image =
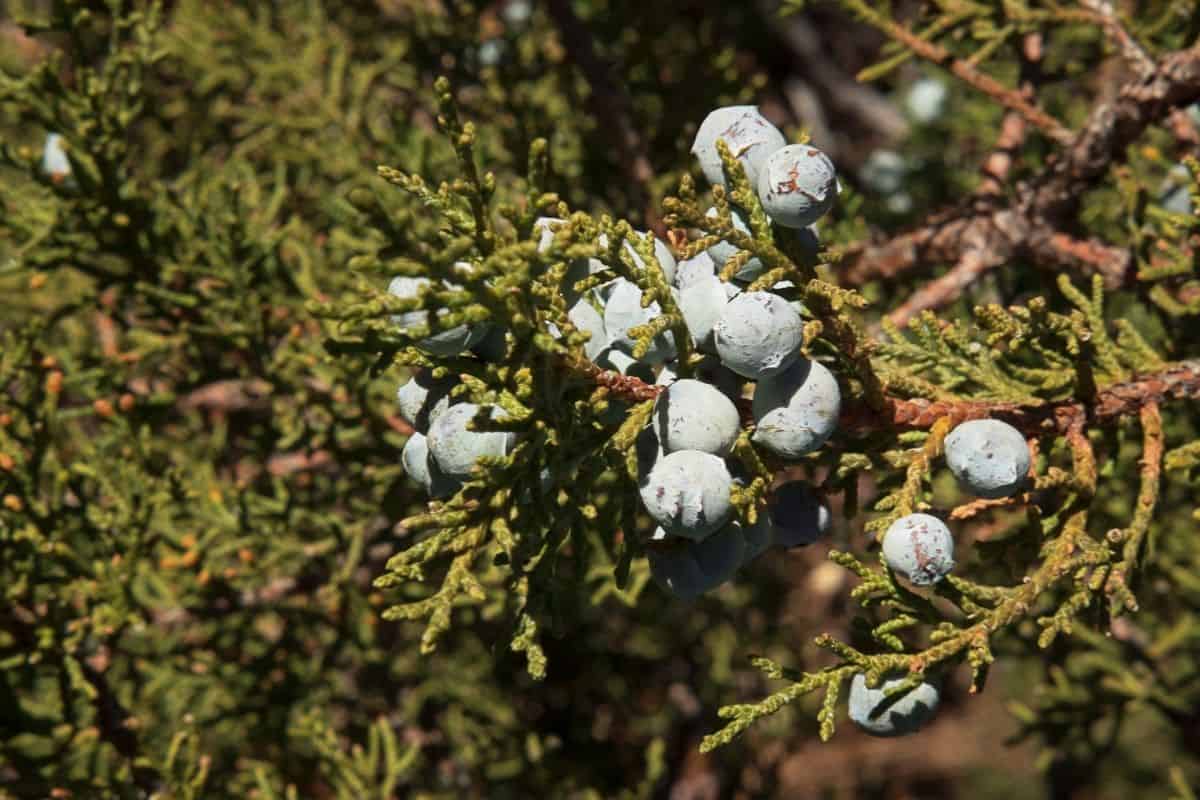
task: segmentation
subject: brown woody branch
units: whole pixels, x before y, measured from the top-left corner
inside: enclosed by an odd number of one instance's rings
[[[1031,436],[1047,433],[1077,435],[1084,421],[1105,424],[1141,413],[1148,405],[1180,400],[1200,400],[1200,358],[1174,363],[1157,372],[1137,376],[1130,380],[1099,389],[1094,401],[1086,404],[1075,399],[1031,404],[1003,401],[906,399],[885,395],[882,409],[873,409],[862,403],[842,409],[841,428],[862,433],[886,427],[913,429],[927,429],[940,419],[947,418],[955,425],[968,420],[993,417],[1004,420]],[[569,362],[568,366],[584,377],[610,389],[613,394],[635,402],[654,399],[667,387],[648,384],[637,378],[602,369],[583,358]],[[744,423],[752,422],[744,402],[741,409]]]
[[[666,387],[648,384],[636,377],[623,375],[616,371],[603,369],[587,359],[581,358],[571,358],[565,362],[570,369],[590,381],[609,390],[612,395],[634,402],[640,402],[656,398]]]
[[[922,38],[888,16],[875,10],[866,3],[855,3],[855,7],[868,22],[903,44],[917,55],[948,70],[969,85],[992,98],[1005,107],[1019,114],[1031,124],[1043,131],[1050,138],[1064,144],[1071,140],[1071,132],[1018,90],[1008,88],[967,61],[955,58],[951,52],[940,45]]]
[[[1145,76],[1151,74],[1155,68],[1155,62],[1129,32],[1118,18],[1116,11],[1111,0],[1081,0],[1082,4],[1092,11],[1096,20],[1116,46],[1130,66],[1140,75]]]
[[[882,424],[911,429],[929,428],[941,418],[950,418],[952,425],[971,419],[993,417],[1006,421],[1028,434],[1051,433],[1067,433],[1078,429],[1081,419],[1101,424],[1137,415],[1149,404],[1159,404],[1175,400],[1200,400],[1200,359],[1175,363],[1161,371],[1140,376],[1128,381],[1111,385],[1100,390],[1094,403],[1086,405],[1073,399],[1034,405],[996,401],[937,401],[888,397],[887,406],[882,416],[862,406],[847,409],[842,416],[842,427],[860,431],[876,429]]]
[[[1130,81],[1122,87],[1115,101],[1099,105],[1061,159],[1036,183],[1029,209],[1032,215],[1057,222],[1069,219],[1077,208],[1082,196],[1150,125],[1163,119],[1174,109],[1187,106],[1200,99],[1200,44],[1164,57],[1153,74]]]
[[[1027,126],[1025,120],[1018,114],[1011,111],[1005,114],[1001,124],[1001,131],[993,150],[985,160],[982,169],[984,177],[977,192],[981,195],[1001,195],[1017,152],[1024,142]]]
[[[982,196],[1001,195],[1007,182],[1007,177],[1018,153],[1025,141],[1028,127],[1025,117],[1009,109],[1002,120],[1000,133],[991,153],[985,160],[982,167],[983,179],[976,193]],[[1021,50],[1021,78],[1019,82],[1020,92],[1027,98],[1034,98],[1034,80],[1040,73],[1040,66],[1044,52],[1042,34],[1034,32],[1023,36]]]
[[[1164,450],[1164,438],[1161,414],[1157,402],[1149,401],[1141,407],[1140,414],[1143,432],[1143,453],[1140,461],[1141,485],[1134,517],[1127,529],[1120,562],[1113,567],[1106,580],[1105,589],[1113,608],[1114,616],[1124,608],[1137,611],[1137,601],[1129,586],[1130,574],[1136,567],[1159,499]]]
[[[1200,99],[1200,45],[1166,56],[1153,72],[1124,84],[1114,101],[1100,104],[1077,135],[1037,178],[1020,188],[1014,202],[1002,207],[995,196],[974,195],[960,208],[937,214],[920,227],[883,243],[852,248],[844,254],[839,276],[843,285],[856,286],[874,279],[895,277],[927,264],[960,264],[969,252],[984,253],[992,268],[1022,258],[1045,268],[1102,275],[1110,289],[1126,284],[1132,278],[1133,260],[1130,252],[1092,239],[1080,240],[1069,233],[1081,198],[1148,126],[1167,117],[1174,110]],[[906,316],[947,303],[964,287],[963,272],[976,279],[984,271],[970,261],[936,290],[931,290],[905,308]]]
[[[946,304],[950,299],[960,296],[962,292],[988,270],[999,265],[994,254],[982,248],[970,248],[963,253],[957,264],[946,273],[921,287],[903,303],[889,314],[889,320],[899,328],[904,328],[912,318],[925,310]]]

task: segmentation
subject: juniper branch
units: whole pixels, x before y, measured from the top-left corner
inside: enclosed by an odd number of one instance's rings
[[[1173,363],[1159,371],[1133,377],[1129,380],[1101,387],[1093,403],[1086,404],[1073,400],[1027,404],[999,401],[902,399],[889,395],[881,417],[859,404],[849,406],[843,413],[842,424],[849,429],[865,432],[885,426],[907,429],[927,429],[943,418],[949,418],[955,424],[968,420],[992,417],[1006,421],[1028,434],[1065,433],[1080,419],[1085,418],[1098,425],[1113,424],[1138,412],[1148,404],[1200,400],[1200,359]]]
[[[844,285],[855,286],[877,278],[892,279],[926,264],[957,263],[971,250],[984,253],[992,267],[1025,257],[1045,269],[1065,269],[1103,275],[1108,288],[1124,285],[1131,277],[1133,262],[1130,252],[1097,240],[1076,240],[1066,228],[1087,188],[1122,158],[1126,147],[1173,110],[1200,100],[1200,45],[1164,56],[1150,77],[1133,79],[1119,88],[1115,101],[1098,105],[1072,140],[1061,143],[1060,157],[1019,190],[1010,206],[998,206],[995,202],[973,196],[959,208],[937,213],[917,228],[882,243],[847,248],[840,265],[840,278]],[[938,304],[954,298],[953,291],[934,298]]]

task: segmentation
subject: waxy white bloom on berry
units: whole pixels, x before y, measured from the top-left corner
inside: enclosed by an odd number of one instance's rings
[[[729,496],[733,485],[733,479],[723,459],[712,454],[693,450],[684,450],[666,454],[658,459],[640,490],[642,501],[648,513],[668,534],[697,540],[705,538],[729,521],[734,510]]]
[[[605,329],[612,346],[632,355],[637,342],[628,332],[633,328],[645,324],[661,316],[663,311],[656,300],[643,308],[643,292],[637,285],[628,280],[621,278],[616,281],[606,302],[603,318]],[[653,338],[650,347],[640,360],[648,364],[660,364],[675,357],[676,351],[673,332],[667,329]]]
[[[1026,439],[1016,428],[1002,421],[991,419],[982,419],[964,422],[955,427],[945,439],[944,445],[948,467],[963,487],[980,498],[995,499],[1012,495],[1024,484],[1031,465],[1031,455]]]
[[[481,408],[473,403],[461,403],[452,406],[433,420],[428,433],[428,446],[435,462],[442,471],[451,477],[466,478],[470,476],[472,469],[479,458],[505,456],[516,443],[516,434],[511,432],[469,430],[468,425]],[[505,412],[493,406],[491,412],[492,419],[502,418]]]
[[[427,436],[415,431],[409,438],[402,451],[401,461],[407,475],[422,486],[430,497],[436,499],[454,494],[461,485],[459,481],[444,474],[433,460],[429,452]]]
[[[936,685],[927,681],[921,683],[898,698],[886,696],[887,690],[902,683],[906,677],[902,674],[886,677],[877,688],[872,689],[867,687],[865,674],[859,673],[853,677],[848,698],[849,717],[857,725],[871,735],[883,737],[903,736],[915,732],[934,716],[940,701],[940,691]]]
[[[836,429],[840,413],[841,395],[836,379],[824,365],[807,359],[798,359],[785,370],[757,383],[752,404],[752,412],[757,424],[752,441],[786,458],[798,458],[819,449]]]
[[[752,380],[761,380],[784,370],[799,357],[803,334],[803,323],[798,313],[786,300],[770,292],[757,291],[739,294],[726,304],[714,328],[714,345],[721,362],[736,373]]]
[[[954,542],[950,530],[940,519],[924,513],[914,513],[897,519],[885,532],[882,542],[882,548],[884,559],[890,569],[906,578],[916,586],[929,586],[943,579],[954,567]]]
[[[733,257],[740,249],[736,245],[724,240],[706,250],[716,265],[718,272],[724,267],[729,258]],[[733,277],[740,281],[752,281],[764,272],[764,267],[759,257],[752,257],[743,265]],[[752,236],[750,228],[742,215],[735,209],[730,209],[734,229],[748,236]],[[707,217],[716,217],[719,212],[715,207],[710,207],[706,213]]]
[[[418,431],[425,432],[436,417],[451,405],[449,394],[454,385],[452,380],[434,380],[426,373],[419,373],[400,386],[397,392],[397,399],[401,416]]]
[[[821,151],[808,145],[790,145],[774,152],[765,163],[757,185],[758,196],[765,212],[778,225],[790,228],[805,228],[813,224],[830,209],[838,193],[838,182],[832,161]]]
[[[715,275],[711,275],[679,291],[678,306],[697,349],[707,352],[714,352],[714,328],[729,300],[739,293],[737,287],[722,281]]]
[[[732,156],[740,161],[752,188],[756,186],[763,162],[772,153],[785,146],[787,142],[782,133],[761,114],[755,105],[720,107],[710,113],[700,126],[691,149],[710,184],[724,186],[726,182],[721,158],[717,148],[717,140],[724,140]]]
[[[739,414],[733,402],[715,386],[695,379],[682,379],[672,383],[656,400],[652,425],[665,452],[669,453],[681,450],[698,450],[720,456],[729,455],[740,431]]]
[[[416,346],[430,354],[445,357],[456,355],[478,343],[488,333],[486,324],[470,325],[462,324],[443,331],[436,332],[415,342]],[[425,277],[396,276],[389,285],[387,292],[403,299],[417,298],[425,287],[432,285],[432,281]],[[422,327],[429,324],[429,310],[413,310],[392,315],[393,322],[404,332],[411,328]],[[444,308],[438,310],[437,316],[442,316],[450,312]]]

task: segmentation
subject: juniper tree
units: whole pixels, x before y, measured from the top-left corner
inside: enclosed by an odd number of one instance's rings
[[[797,113],[786,141],[834,152],[841,193],[816,231],[784,224],[725,141],[714,145],[723,180],[707,186],[687,147],[709,110],[732,104],[773,104],[801,90],[773,75],[767,32],[796,20],[795,58],[810,62],[819,46],[802,38],[831,8],[794,2],[744,17],[704,2],[699,27],[669,10],[622,3],[382,3],[174,4],[62,0],[23,10],[4,50],[0,298],[1,689],[12,714],[0,728],[0,792],[23,796],[652,796],[702,756],[746,791],[789,791],[783,777],[736,778],[738,757],[773,739],[832,738],[852,691],[877,704],[856,722],[886,731],[924,697],[970,709],[1020,675],[1011,706],[1019,738],[1036,740],[1054,792],[1136,736],[1164,743],[1159,785],[1186,797],[1197,780],[1195,469],[1200,460],[1192,408],[1200,396],[1194,214],[1163,203],[1164,178],[1200,203],[1199,133],[1186,109],[1200,99],[1200,58],[1192,6],[1154,2],[1130,15],[1110,4],[939,4],[900,16],[856,0],[839,5],[884,41],[854,86],[894,131],[896,110],[874,86],[905,88],[917,76],[949,86],[944,115],[914,114],[897,179],[881,195],[828,120]],[[715,385],[740,414],[732,446],[682,448],[705,492],[701,515],[726,514],[689,545],[662,528],[688,524],[643,500],[676,379]],[[711,252],[718,290],[763,297],[797,323],[785,359],[753,371],[701,335],[677,277]],[[999,497],[970,497],[945,466],[957,426],[983,419],[1004,422],[1027,440],[1030,472]],[[723,569],[778,509],[775,491],[800,481],[831,530],[782,568]],[[763,434],[762,385],[788,372],[784,401],[818,374],[838,424],[794,450]],[[925,582],[893,570],[879,545],[896,521],[928,513],[954,532],[953,569]],[[805,621],[798,639],[780,625],[788,589],[827,575],[858,611]],[[400,415],[395,390],[413,377],[457,411],[440,426]],[[444,487],[426,498],[400,455],[419,434]],[[610,291],[628,298],[621,340],[596,342]],[[847,77],[828,67],[811,74],[816,95],[846,93]],[[444,458],[444,440],[487,434],[489,446]],[[429,343],[449,331],[472,334],[448,351]],[[1117,787],[1137,772],[1107,765]]]

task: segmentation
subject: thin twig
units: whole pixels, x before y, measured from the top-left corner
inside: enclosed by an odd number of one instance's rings
[[[864,19],[923,58],[947,69],[967,84],[989,96],[1005,107],[1018,113],[1054,141],[1065,144],[1071,141],[1072,135],[1069,129],[1024,96],[1019,90],[1006,87],[968,62],[954,57],[950,51],[940,45],[923,39],[904,26],[864,2],[856,2],[852,4]]]
[[[1177,400],[1200,400],[1200,359],[1175,363],[1160,371],[1139,376],[1127,381],[1102,388],[1093,404],[1087,406],[1075,400],[1030,404],[1000,401],[935,401],[924,399],[900,399],[888,396],[886,409],[882,415],[864,407],[856,406],[845,409],[842,416],[842,427],[849,430],[868,431],[877,429],[882,425],[913,429],[928,429],[945,416],[955,424],[972,419],[993,417],[1007,421],[1029,435],[1044,433],[1070,433],[1085,419],[1098,424],[1105,424],[1140,413],[1145,406]]]
[[[1112,600],[1115,615],[1125,608],[1137,610],[1136,599],[1128,587],[1129,575],[1136,567],[1153,518],[1153,513],[1158,501],[1164,447],[1162,421],[1158,403],[1152,399],[1141,408],[1140,416],[1143,433],[1143,452],[1140,463],[1141,485],[1133,518],[1125,534],[1121,560],[1108,575],[1104,589]]]
[[[899,328],[905,327],[911,319],[928,309],[941,307],[958,297],[984,273],[999,264],[994,255],[980,249],[972,249],[963,253],[959,260],[948,272],[918,289],[914,294],[888,315],[888,319]]]
[[[1001,124],[1001,131],[992,151],[984,161],[982,168],[984,178],[975,193],[979,195],[998,195],[1002,194],[1017,153],[1024,143],[1028,126],[1024,117],[1015,111],[1009,110],[1005,114]],[[1021,70],[1020,91],[1028,100],[1034,97],[1034,79],[1038,75],[1043,52],[1042,37],[1040,33],[1031,33],[1023,36],[1021,52]]]
[[[1144,130],[1176,109],[1200,100],[1200,45],[1165,56],[1152,77],[1134,79],[1123,86],[1113,102],[1100,104],[1077,135],[1040,175],[1019,191],[1010,207],[997,206],[994,198],[971,197],[962,207],[937,213],[918,228],[881,243],[847,249],[838,268],[841,284],[855,286],[877,278],[893,278],[928,264],[958,263],[966,250],[981,246],[998,265],[1024,256],[1043,268],[1103,274],[1108,288],[1122,286],[1132,277],[1133,259],[1127,250],[1094,240],[1076,240],[1067,231],[1085,191],[1117,161]]]
[[[1155,69],[1155,62],[1118,19],[1111,0],[1081,0],[1082,4],[1094,13],[1096,21],[1113,41],[1131,67],[1142,77],[1152,74]]]

